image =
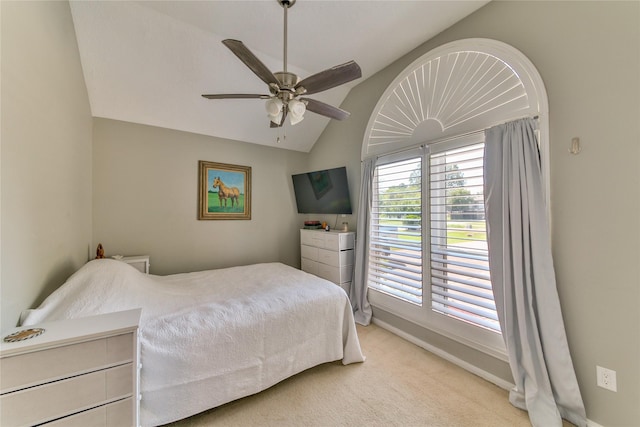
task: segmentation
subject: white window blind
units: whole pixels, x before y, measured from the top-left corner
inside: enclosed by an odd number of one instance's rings
[[[409,159],[377,166],[374,177],[373,202],[371,214],[371,222],[369,256],[369,286],[379,291],[396,297],[413,304],[422,305],[423,296],[422,227],[422,157]]]
[[[373,289],[419,309],[427,311],[446,322],[458,322],[500,333],[500,329],[494,301],[489,272],[483,190],[483,164],[484,144],[477,140],[467,143],[444,143],[416,154],[415,150],[404,157],[397,156],[375,167],[370,236],[368,286]]]
[[[500,331],[491,285],[489,271],[483,191],[483,158],[484,144],[475,144],[430,155],[429,175],[430,197],[430,250],[431,306],[434,311],[496,332]]]

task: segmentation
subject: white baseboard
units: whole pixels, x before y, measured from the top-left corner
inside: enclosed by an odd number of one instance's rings
[[[413,336],[389,324],[374,317],[371,322],[378,326],[393,333],[410,342],[452,363],[486,380],[507,391],[513,388],[515,385],[507,381],[454,356],[447,352]],[[587,427],[605,427],[588,419],[587,419]]]

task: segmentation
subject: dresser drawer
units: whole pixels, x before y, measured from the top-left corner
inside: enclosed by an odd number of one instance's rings
[[[56,419],[104,404],[108,402],[132,396],[133,385],[133,363],[86,374],[0,396],[2,411],[0,418],[0,424],[8,426],[33,425]]]
[[[341,233],[321,231],[311,230],[301,230],[301,245],[312,246],[337,251],[342,250],[353,249],[355,246],[355,234],[351,232]]]
[[[115,402],[86,411],[46,424],[46,427],[78,427],[82,426],[101,427],[133,427],[135,424],[133,416],[135,402],[132,397]]]
[[[305,245],[301,245],[301,257],[309,259],[309,260],[318,261],[318,253],[319,249],[316,247],[309,246]]]
[[[305,258],[301,258],[301,270],[311,274],[318,275],[318,263],[315,261]]]
[[[340,244],[339,235],[335,234],[328,233],[324,235],[324,237],[323,248],[332,250],[336,251],[340,250]]]
[[[337,284],[340,284],[346,282],[351,281],[352,271],[352,266],[336,267],[324,264],[319,263],[317,276],[324,278]]]
[[[332,251],[324,249],[318,249],[318,254],[317,261],[320,263],[330,265],[335,267],[339,267],[353,264],[353,250],[341,251]]]
[[[0,367],[0,389],[2,394],[12,391],[41,384],[45,382],[93,371],[106,367],[131,362],[134,354],[134,337],[132,333],[127,333],[121,335],[53,348],[36,352],[3,358]]]
[[[343,250],[354,249],[355,245],[355,237],[354,233],[327,233],[325,236],[324,248],[327,249],[337,251]]]
[[[301,244],[309,246],[324,247],[324,231],[315,231],[301,230]]]

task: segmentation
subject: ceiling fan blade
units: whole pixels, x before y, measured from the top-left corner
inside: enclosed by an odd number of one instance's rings
[[[326,90],[340,85],[361,77],[362,74],[359,65],[353,61],[348,62],[320,72],[306,78],[299,82],[295,87],[296,91],[300,88],[303,88],[307,91],[297,92],[303,94],[312,94]]]
[[[279,86],[279,82],[272,72],[240,41],[231,39],[226,39],[221,42],[228,48],[247,66],[262,80],[268,85],[273,84]]]
[[[333,119],[340,120],[344,120],[350,117],[350,113],[346,111],[336,107],[330,105],[323,102],[308,98],[300,98],[300,100],[306,103],[306,109],[313,112]]]
[[[209,99],[269,99],[270,97],[269,95],[251,94],[203,94],[202,97]]]

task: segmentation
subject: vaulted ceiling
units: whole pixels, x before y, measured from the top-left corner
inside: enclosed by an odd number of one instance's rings
[[[302,122],[292,127],[288,122],[280,129],[270,129],[263,99],[208,100],[200,96],[206,93],[243,93],[268,94],[267,86],[220,42],[228,38],[240,40],[273,72],[283,70],[283,10],[275,0],[217,0],[213,1],[71,1],[71,7],[86,84],[93,116],[156,126],[241,141],[308,152],[329,122],[327,118],[307,111]],[[302,78],[354,59],[362,68],[362,79],[308,97],[336,106],[341,104],[351,88],[482,6],[489,1],[373,0],[298,0],[288,13],[288,69]]]

